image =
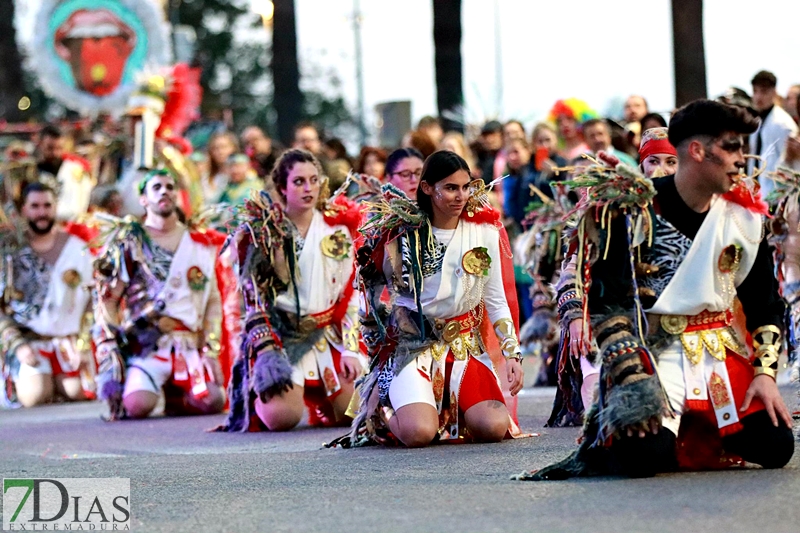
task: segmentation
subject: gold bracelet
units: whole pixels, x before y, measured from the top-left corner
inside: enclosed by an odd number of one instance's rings
[[[779,354],[780,349],[781,331],[777,326],[771,325],[766,325],[755,330],[752,335],[755,354],[753,364],[756,376],[765,374],[775,379],[777,378]]]

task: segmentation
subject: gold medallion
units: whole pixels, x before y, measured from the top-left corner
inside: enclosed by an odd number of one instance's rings
[[[668,333],[675,335],[683,333],[686,329],[688,325],[688,318],[684,315],[661,315],[660,322],[663,329]]]
[[[345,233],[341,230],[337,230],[336,232],[323,238],[320,243],[321,250],[325,256],[341,261],[348,258],[350,249],[352,244]]]
[[[81,277],[78,271],[74,269],[71,269],[64,272],[62,276],[63,282],[69,287],[73,289],[77,288],[80,284],[81,280]]]
[[[462,266],[467,273],[479,276],[487,276],[489,273],[489,268],[491,264],[491,258],[486,247],[475,247],[467,252],[462,259]]]
[[[724,248],[719,257],[718,262],[718,268],[723,273],[737,272],[742,256],[742,248],[734,243]]]
[[[192,291],[201,291],[205,289],[205,287],[209,280],[198,266],[191,266],[187,273],[187,281],[189,286]]]
[[[461,325],[457,320],[453,320],[448,322],[445,326],[442,334],[442,338],[445,342],[449,343],[453,341],[460,333],[461,329]]]
[[[307,315],[300,318],[298,326],[298,332],[305,334],[309,334],[314,331],[317,327],[317,321],[313,316]]]

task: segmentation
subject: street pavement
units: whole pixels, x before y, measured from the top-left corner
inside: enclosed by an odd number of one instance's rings
[[[538,432],[538,436],[495,444],[441,445],[415,450],[371,447],[352,450],[326,449],[321,445],[344,433],[342,429],[299,428],[287,433],[222,434],[205,432],[225,419],[221,416],[168,419],[161,417],[113,423],[101,421],[102,406],[94,403],[52,405],[28,410],[0,411],[0,472],[3,477],[122,477],[131,479],[132,531],[177,532],[482,532],[746,532],[775,533],[800,531],[800,453],[783,470],[765,471],[756,468],[734,471],[661,475],[651,479],[596,478],[537,483],[509,481],[510,474],[541,467],[570,453],[579,431],[575,428],[543,428],[555,389],[525,389],[519,400],[520,425],[524,431]],[[792,388],[783,388],[784,396],[791,401]]]

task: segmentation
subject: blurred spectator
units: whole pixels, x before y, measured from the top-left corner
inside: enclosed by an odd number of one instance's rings
[[[325,157],[322,151],[322,146],[318,129],[312,122],[301,122],[296,125],[294,129],[294,139],[293,148],[299,149],[303,149],[310,152],[316,157]]]
[[[796,122],[800,121],[800,111],[798,108],[798,96],[800,96],[800,84],[795,84],[789,87],[784,103],[784,108],[787,112]]]
[[[47,125],[40,131],[40,138],[38,146],[38,154],[37,167],[40,172],[45,172],[55,176],[57,175],[63,162],[65,151],[65,139],[60,129],[52,125]]]
[[[344,182],[348,174],[353,167],[353,163],[347,152],[346,148],[339,138],[332,138],[323,143],[322,150],[328,162],[327,169],[327,175],[329,179],[330,192],[337,190]]]
[[[764,160],[764,170],[769,173],[776,170],[778,161],[782,156],[788,137],[796,135],[798,131],[797,125],[789,114],[780,107],[775,105],[777,98],[776,86],[777,82],[775,75],[767,71],[759,71],[751,81],[753,89],[752,104],[761,119],[761,123],[758,130],[750,136],[750,153],[761,156]],[[762,188],[762,195],[767,196],[775,186],[772,179],[762,175],[759,181]],[[747,168],[752,172],[754,163],[751,159]]]
[[[613,147],[611,141],[611,131],[608,122],[602,119],[592,119],[585,122],[583,126],[584,137],[589,148],[594,154],[603,151],[618,158],[621,162],[634,168],[638,167],[636,161],[629,155]]]
[[[667,127],[667,122],[661,114],[655,113],[647,113],[640,121],[641,127],[641,131],[643,132],[650,129],[661,127]]]
[[[481,178],[487,183],[493,180],[494,163],[497,155],[503,146],[503,126],[499,121],[491,120],[484,125],[474,151],[477,157],[477,169],[476,176]]]
[[[250,195],[253,190],[264,190],[264,181],[258,177],[252,168],[249,156],[243,153],[238,153],[230,156],[227,164],[228,174],[227,185],[220,198],[220,202],[236,205],[243,203]]]
[[[423,116],[418,123],[416,130],[428,135],[431,140],[438,149],[441,145],[444,134],[440,121],[438,118],[431,116]]]
[[[386,162],[385,175],[388,183],[392,184],[402,191],[412,200],[416,201],[417,191],[424,162],[423,156],[418,150],[409,147],[397,149],[390,154]]]
[[[530,146],[524,138],[512,137],[504,147],[507,157],[506,178],[502,181],[503,187],[503,211],[512,227],[509,232],[512,237],[518,232],[525,214],[525,210],[531,199],[530,185],[535,185],[548,195],[552,194],[546,183],[536,183],[536,179],[539,173],[535,172]]]
[[[437,150],[437,146],[429,136],[425,133],[420,131],[415,130],[407,133],[404,137],[402,145],[405,148],[413,148],[422,154],[424,160]]]
[[[91,193],[96,183],[91,174],[91,165],[86,159],[67,152],[65,148],[66,140],[60,129],[52,125],[47,125],[41,130],[38,148],[37,168],[39,172],[39,180],[58,191],[58,197],[56,213],[58,220],[71,220],[87,212]]]
[[[657,178],[675,174],[677,170],[678,161],[676,148],[670,144],[668,137],[668,128],[664,127],[659,127],[645,130],[639,150],[640,166],[645,176],[649,178]]]
[[[229,159],[234,153],[238,152],[238,145],[236,137],[233,133],[227,131],[213,134],[209,140],[207,148],[208,158],[208,174],[202,175],[201,182],[205,206],[218,203],[227,186],[228,174],[227,164]]]
[[[463,134],[452,131],[445,134],[441,142],[441,149],[451,151],[462,157],[468,164],[471,171],[475,171],[476,162],[472,151],[466,143]]]
[[[493,168],[493,172],[492,179],[497,179],[505,173],[507,163],[506,152],[505,148],[511,139],[516,139],[518,138],[525,139],[526,135],[524,127],[520,121],[512,119],[507,122],[503,125],[503,146],[496,156]]]
[[[243,130],[241,136],[242,148],[246,154],[250,157],[252,166],[259,177],[264,178],[270,174],[277,158],[277,150],[269,136],[265,134],[261,128],[254,126],[249,126]]]
[[[632,95],[625,101],[624,112],[624,119],[625,123],[630,123],[640,121],[649,111],[647,102],[643,96],[637,95]]]
[[[371,176],[382,180],[384,176],[387,159],[387,154],[385,150],[376,147],[366,146],[362,148],[355,166],[355,171],[360,174]]]
[[[94,188],[90,196],[89,213],[99,212],[106,213],[116,217],[121,217],[123,214],[123,201],[120,193],[113,185],[99,185]]]
[[[581,126],[584,122],[597,116],[596,112],[589,107],[584,101],[573,98],[558,100],[550,110],[548,120],[556,124],[562,146],[560,153],[566,160],[572,160],[590,150],[584,140]]]
[[[531,140],[531,146],[534,159],[534,167],[535,171],[541,174],[543,178],[549,179],[554,173],[554,169],[558,167],[566,167],[567,161],[557,153],[557,134],[555,128],[550,124],[546,122],[541,122],[536,125],[533,130]]]

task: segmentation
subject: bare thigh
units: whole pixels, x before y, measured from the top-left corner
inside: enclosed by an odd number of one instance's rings
[[[504,403],[496,400],[486,400],[478,403],[469,408],[464,414],[465,424],[470,433],[476,441],[487,442],[499,442],[505,437],[509,424],[509,413]]]

